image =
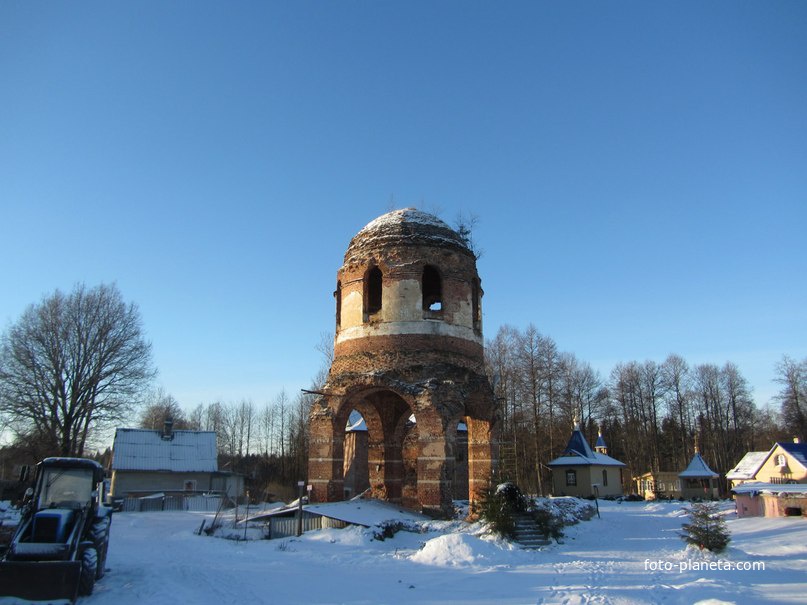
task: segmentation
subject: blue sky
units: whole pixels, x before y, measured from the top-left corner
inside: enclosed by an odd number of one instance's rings
[[[762,406],[776,390],[773,365],[784,355],[807,358],[807,245],[807,5],[803,2],[125,2],[6,2],[0,4],[0,319],[5,327],[45,294],[83,283],[116,282],[126,299],[138,303],[163,387],[189,409],[202,402],[250,399],[259,404],[308,385],[322,361],[315,345],[333,328],[335,276],[350,238],[370,220],[395,207],[418,206],[452,223],[459,212],[477,215],[486,338],[506,323],[522,328],[530,323],[606,375],[616,362],[682,355],[691,363],[734,361],[751,383]]]

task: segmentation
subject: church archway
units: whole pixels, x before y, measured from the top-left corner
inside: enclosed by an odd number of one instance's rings
[[[408,419],[412,414],[411,407],[400,395],[389,389],[378,388],[364,390],[354,394],[346,399],[337,417],[337,425],[347,427],[363,428],[350,423],[351,416],[356,422],[360,417],[364,424],[364,436],[351,437],[358,443],[360,439],[364,439],[366,456],[366,486],[371,496],[400,503],[402,498],[404,479],[404,439],[408,433],[405,429]],[[352,478],[345,474],[343,487],[347,495],[347,488],[352,488],[351,492],[356,496],[358,487],[365,484],[364,468],[358,465]],[[344,469],[349,468],[347,438],[344,447]],[[347,485],[348,480],[359,479],[359,484]],[[362,464],[361,457],[358,464]]]

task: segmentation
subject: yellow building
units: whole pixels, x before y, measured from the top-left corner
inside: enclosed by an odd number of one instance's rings
[[[748,482],[758,482],[770,484],[796,484],[807,483],[807,444],[800,443],[799,439],[795,438],[792,442],[776,442],[769,452],[748,452],[741,460],[727,475],[733,488]]]
[[[569,441],[561,456],[555,459],[548,464],[552,471],[552,492],[554,496],[601,497],[609,496],[613,497],[623,495],[622,482],[622,470],[627,465],[607,455],[607,447],[601,433],[593,452],[576,422]]]
[[[646,500],[651,500],[660,498],[667,499],[677,499],[682,497],[681,482],[677,472],[673,471],[662,471],[656,472],[651,471],[633,479],[636,493]]]

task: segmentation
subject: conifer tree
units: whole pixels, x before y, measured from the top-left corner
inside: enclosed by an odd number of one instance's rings
[[[730,535],[724,519],[719,513],[716,503],[707,502],[694,504],[689,512],[691,521],[682,525],[683,533],[679,535],[686,543],[717,553],[724,551],[730,540]]]

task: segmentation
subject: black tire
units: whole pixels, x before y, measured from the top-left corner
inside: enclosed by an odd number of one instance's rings
[[[94,587],[98,566],[98,555],[96,549],[92,547],[88,547],[83,552],[81,558],[81,570],[79,580],[78,594],[81,596],[87,596],[92,594]]]
[[[104,575],[108,548],[109,530],[111,523],[111,516],[105,516],[97,519],[92,525],[89,532],[89,538],[94,543],[98,556],[98,564],[97,568],[96,579],[101,579]]]

